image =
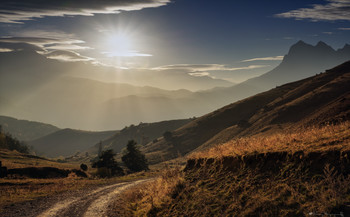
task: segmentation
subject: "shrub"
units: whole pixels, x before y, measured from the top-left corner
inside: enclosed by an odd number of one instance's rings
[[[86,171],[88,170],[88,166],[85,164],[81,164],[80,166],[81,170]]]

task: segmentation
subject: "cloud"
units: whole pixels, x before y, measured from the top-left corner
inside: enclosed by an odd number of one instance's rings
[[[71,62],[74,61],[89,61],[93,58],[85,57],[76,52],[77,51],[92,49],[91,47],[85,46],[85,42],[76,38],[73,34],[69,34],[62,32],[57,31],[41,30],[37,30],[33,31],[24,31],[13,33],[13,37],[0,37],[0,43],[7,44],[5,48],[15,49],[12,51],[16,51],[25,49],[30,50],[34,50],[43,55],[48,57],[48,58]],[[12,48],[15,47],[16,49]]]
[[[172,70],[176,69],[181,70],[185,70],[189,72],[197,72],[216,71],[230,71],[243,70],[247,70],[261,68],[268,67],[268,65],[253,65],[242,67],[229,67],[225,65],[219,64],[178,64],[174,65],[169,65],[153,68],[153,70]]]
[[[75,38],[61,38],[58,34],[56,38],[27,37],[6,37],[0,38],[0,46],[4,51],[5,49],[9,50],[8,52],[14,51],[27,50],[32,50],[48,58],[68,62],[75,62],[80,61],[87,62],[89,61],[95,64],[96,62],[93,58],[87,57],[80,54],[75,51],[80,50],[92,49],[78,44],[86,43],[84,41],[73,39]]]
[[[294,18],[299,20],[304,19],[308,19],[314,21],[326,21],[345,20],[350,21],[350,0],[328,0],[328,3],[323,5],[321,4],[315,4],[310,8],[302,8],[283,13],[278,14],[276,15],[277,17],[286,18]]]
[[[208,76],[209,78],[210,74],[211,73],[205,72],[192,72],[194,73],[189,73],[189,75],[196,77],[201,77]]]
[[[261,61],[278,61],[283,60],[284,56],[275,56],[273,57],[267,57],[257,58],[249,59],[241,61],[242,62],[246,62]]]
[[[15,42],[17,43],[12,42],[8,42],[4,41],[0,38],[0,47],[3,49],[7,49],[13,51],[11,52],[16,51],[26,50],[35,51],[39,51],[43,52],[44,50],[41,48],[37,46],[31,44],[20,42]]]
[[[171,0],[97,0],[76,0],[72,1],[52,0],[48,0],[44,1],[40,0],[1,0],[0,13],[0,22],[7,23],[23,23],[23,21],[30,20],[34,18],[41,18],[47,16],[75,16],[73,15],[92,16],[95,14],[115,14],[124,11],[140,10],[146,8],[159,7],[168,4]]]
[[[87,57],[81,55],[78,53],[71,51],[63,51],[57,50],[47,53],[43,53],[43,55],[50,59],[54,59],[65,62],[76,62],[81,61],[85,62],[92,61],[95,59]]]
[[[107,51],[101,53],[105,55],[108,57],[149,57],[154,55],[141,53],[139,51],[131,50],[129,51],[118,51],[120,52],[116,51],[111,52]]]
[[[338,30],[349,31],[350,31],[350,28],[338,28]]]
[[[13,52],[14,50],[15,49],[5,48],[0,48],[0,53],[9,52]]]
[[[52,38],[32,37],[2,37],[1,39],[0,37],[0,42],[15,43],[25,43],[34,45],[46,50],[55,50],[59,49],[70,50],[80,50],[91,49],[91,48],[84,46],[79,45],[85,43],[84,41],[74,39],[70,38],[66,38],[62,39],[58,38]]]

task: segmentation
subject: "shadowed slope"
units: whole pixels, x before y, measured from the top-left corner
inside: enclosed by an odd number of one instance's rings
[[[169,159],[177,157],[179,153],[186,154],[198,148],[210,147],[215,144],[223,143],[237,137],[274,132],[292,127],[311,125],[350,119],[350,61],[343,64],[330,70],[325,73],[302,80],[284,85],[237,102],[222,108],[199,118],[173,132],[172,138],[167,140],[163,139],[155,143],[148,144],[143,150],[148,153],[149,158],[154,162],[158,162],[157,158],[152,157],[161,154],[165,159]]]

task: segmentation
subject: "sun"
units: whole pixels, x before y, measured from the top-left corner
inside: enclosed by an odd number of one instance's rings
[[[108,51],[104,52],[110,56],[130,56],[130,54],[132,50],[132,40],[130,35],[119,33],[115,33],[110,35],[106,38],[106,50]]]

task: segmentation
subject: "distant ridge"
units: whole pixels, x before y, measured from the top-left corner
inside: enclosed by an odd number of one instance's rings
[[[327,69],[340,64],[346,61],[350,60],[350,47],[346,45],[343,48],[336,51],[332,47],[321,41],[314,46],[308,44],[302,41],[300,41],[293,45],[292,45],[288,53],[284,58],[280,65],[274,69],[259,77],[248,80],[246,83],[251,85],[255,84],[264,88],[270,88],[274,86],[284,84],[284,83],[302,79],[316,74],[322,72]]]
[[[58,131],[59,129],[58,127],[48,124],[33,121],[23,120],[19,120],[15,118],[4,116],[0,116],[0,125],[2,126],[2,130],[5,132],[9,133],[16,138],[22,141],[27,141],[36,139],[47,135],[54,132]]]
[[[111,136],[117,132],[115,131],[104,131],[100,132],[86,131],[70,129],[63,129],[53,133],[32,141],[29,141],[28,144],[32,146],[37,153],[42,156],[51,157],[49,158],[61,157],[59,156],[65,157],[73,155],[77,152],[82,152],[84,151],[98,142],[107,138]]]
[[[156,141],[158,138],[162,137],[165,132],[174,130],[190,122],[195,119],[191,119],[170,120],[152,123],[141,123],[138,125],[132,125],[121,130],[117,132],[112,136],[105,140],[101,141],[101,144],[104,149],[112,149],[116,152],[120,152],[126,145],[129,140],[135,140],[139,145],[143,146],[152,141]],[[89,152],[93,154],[97,154],[98,147],[99,149],[100,142],[93,147],[89,149]]]
[[[226,105],[235,101],[240,100],[253,95],[286,83],[295,81],[306,78],[325,71],[325,70],[350,60],[350,47],[347,43],[342,49],[335,50],[324,42],[320,41],[315,46],[308,44],[303,41],[299,41],[290,47],[288,54],[285,55],[281,63],[274,69],[262,75],[230,87],[224,88],[217,88],[210,91],[205,91],[196,93],[196,99],[208,100],[218,107],[211,109],[213,110]]]

